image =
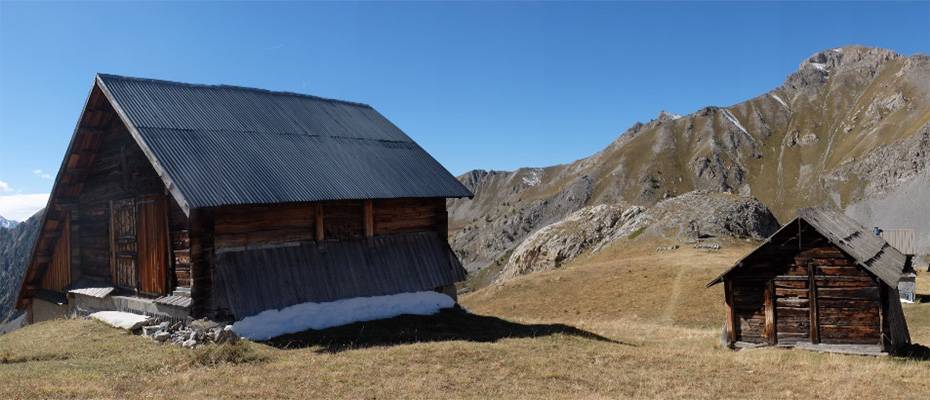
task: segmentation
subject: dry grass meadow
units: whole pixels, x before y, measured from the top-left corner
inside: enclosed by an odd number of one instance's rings
[[[191,351],[163,345],[82,319],[39,323],[0,338],[0,398],[350,398],[354,399],[521,398],[525,399],[678,398],[717,399],[735,398],[880,399],[930,398],[930,361],[885,357],[850,356],[781,349],[731,351],[718,347],[723,313],[720,288],[704,289],[704,284],[750,248],[750,244],[739,244],[714,253],[688,249],[655,254],[655,245],[612,249],[555,271],[528,276],[468,294],[460,302],[473,314],[449,313],[433,318],[406,317],[305,335],[295,335],[270,344],[249,343]],[[914,342],[930,343],[930,303],[905,306]]]

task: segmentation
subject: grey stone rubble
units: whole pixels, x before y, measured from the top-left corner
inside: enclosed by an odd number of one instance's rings
[[[191,349],[210,344],[222,344],[227,343],[232,344],[238,342],[240,338],[232,329],[232,325],[225,325],[206,320],[197,320],[186,324],[178,321],[161,321],[141,328],[142,335],[160,343],[169,343]]]
[[[719,250],[721,249],[721,245],[719,243],[711,242],[701,242],[694,244],[693,248],[697,249],[714,250],[714,251]]]

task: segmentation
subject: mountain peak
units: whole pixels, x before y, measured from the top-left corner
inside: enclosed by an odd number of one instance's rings
[[[663,110],[658,114],[657,119],[661,121],[668,120],[676,120],[682,117],[681,115],[668,112],[664,110]]]
[[[8,228],[6,229],[12,228],[19,224],[19,222],[12,220],[7,219],[2,216],[0,216],[0,228]]]
[[[820,71],[827,72],[837,67],[869,65],[876,65],[889,60],[901,57],[901,55],[891,50],[880,48],[857,45],[847,45],[816,52],[803,61],[799,66],[799,71],[809,67]]]

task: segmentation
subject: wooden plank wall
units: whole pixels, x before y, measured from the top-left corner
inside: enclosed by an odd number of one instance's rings
[[[77,245],[80,249],[80,268],[82,274],[105,281],[111,281],[110,223],[109,212],[110,201],[164,193],[164,186],[145,156],[122,124],[115,124],[113,128],[104,133],[104,137],[91,168],[87,171],[78,200],[78,207],[80,214],[80,235]]]
[[[285,204],[281,205],[266,205],[226,207],[215,209],[215,244],[217,248],[234,248],[252,245],[271,245],[292,242],[313,240],[313,236],[315,208],[308,204]]]
[[[445,238],[447,234],[447,213],[445,199],[428,198],[424,199],[392,199],[378,200],[374,202],[374,235],[381,235],[422,231],[436,231],[441,233],[441,237]]]
[[[71,283],[70,262],[70,250],[71,246],[70,233],[70,221],[66,214],[64,220],[63,235],[59,237],[53,250],[52,256],[47,270],[41,281],[40,288],[56,291],[63,291]]]
[[[764,299],[765,287],[764,282],[740,281],[734,284],[731,288],[734,305],[733,311],[736,334],[739,341],[758,343],[764,342],[764,328],[765,320]]]
[[[773,238],[768,246],[744,261],[745,265],[729,276],[728,296],[732,296],[736,340],[754,343],[775,343],[788,344],[800,342],[843,344],[880,344],[882,332],[880,282],[810,227],[803,223],[799,229],[785,231],[782,237]],[[768,309],[767,304],[773,304],[775,309]]]
[[[175,198],[168,196],[168,229],[171,240],[170,244],[172,257],[169,261],[171,265],[169,268],[174,270],[173,281],[168,283],[175,287],[191,288],[191,280],[190,244],[189,237],[190,226],[189,219],[174,199]]]
[[[388,199],[371,201],[366,208],[366,201],[335,201],[312,203],[224,207],[215,209],[215,244],[217,249],[237,249],[250,246],[265,246],[319,240],[357,240],[368,236],[366,230],[370,230],[371,236],[428,231],[442,232],[444,237],[447,218],[444,199]]]
[[[273,247],[314,241],[319,242],[362,241],[369,237],[418,232],[439,232],[444,240],[447,233],[447,217],[444,198],[426,199],[354,200],[288,204],[231,206],[193,211],[190,223],[190,251],[193,307],[191,315],[198,317],[221,311],[214,308],[223,306],[211,304],[212,279],[215,271],[214,260],[217,252],[236,251],[251,248]]]
[[[190,247],[191,293],[192,303],[190,312],[192,317],[197,318],[204,317],[214,309],[212,302],[212,285],[215,266],[215,219],[214,210],[208,209],[191,209],[190,222],[189,241]]]
[[[854,261],[844,256],[840,250],[832,246],[809,251],[804,254],[811,257],[809,261],[814,272],[813,276],[816,294],[816,317],[820,343],[881,344],[880,286],[878,281],[872,277],[862,268],[856,265]]]
[[[785,261],[790,263],[774,278],[775,294],[776,334],[777,342],[785,344],[802,341],[810,341],[811,332],[809,286],[809,273],[806,263],[802,260]]]

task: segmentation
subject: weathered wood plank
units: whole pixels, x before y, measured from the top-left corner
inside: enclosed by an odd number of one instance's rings
[[[777,343],[775,316],[775,296],[776,298],[774,282],[770,281],[769,285],[766,289],[764,305],[765,313],[765,323],[764,328],[765,332],[765,336],[768,340],[769,345]]]
[[[733,292],[732,287],[732,283],[729,279],[724,281],[725,302],[727,314],[726,322],[725,326],[728,344],[731,345],[737,341],[736,320],[733,304],[734,304],[732,294]]]
[[[815,344],[820,342],[820,331],[818,313],[818,302],[819,290],[816,284],[815,273],[814,269],[809,267],[808,266],[809,276],[809,288],[810,310],[810,322],[811,342]]]
[[[374,235],[374,225],[373,204],[373,200],[366,200],[364,203],[364,235],[367,239]]]
[[[879,291],[878,287],[855,287],[851,288],[845,287],[839,288],[819,288],[818,293],[820,298],[827,299],[835,298],[838,299],[850,299],[877,300],[879,299]]]

